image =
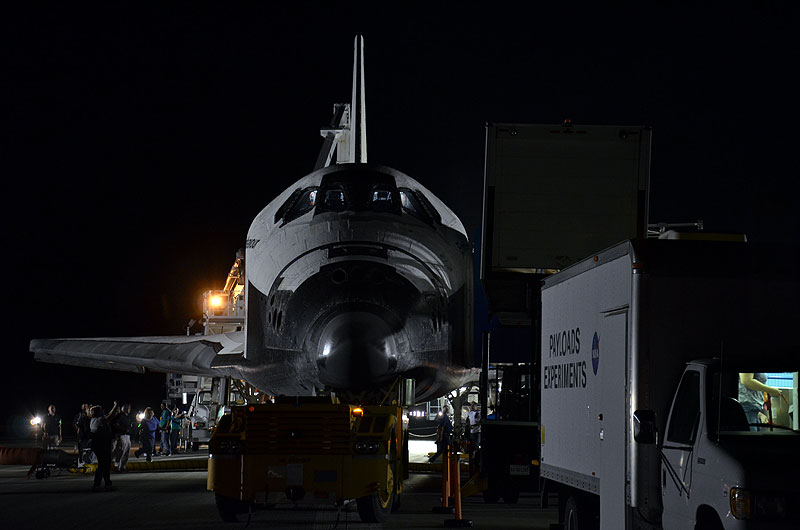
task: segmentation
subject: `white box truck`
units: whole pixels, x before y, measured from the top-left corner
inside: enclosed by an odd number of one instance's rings
[[[798,252],[760,248],[748,243],[694,241],[640,240],[623,242],[544,279],[541,294],[541,473],[548,491],[559,490],[560,519],[568,529],[597,528],[615,530],[642,528],[685,529],[800,528],[800,435],[796,410],[800,364],[800,289],[797,276]],[[749,387],[755,379],[769,390],[767,400]]]

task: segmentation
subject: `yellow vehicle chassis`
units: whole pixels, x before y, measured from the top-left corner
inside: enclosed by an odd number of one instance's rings
[[[317,401],[299,404],[268,404],[236,407],[220,422],[210,441],[208,476],[208,489],[225,498],[254,504],[273,504],[284,502],[340,503],[346,500],[375,496],[379,504],[390,505],[392,496],[401,493],[404,470],[403,455],[402,409],[396,406],[359,406]]]

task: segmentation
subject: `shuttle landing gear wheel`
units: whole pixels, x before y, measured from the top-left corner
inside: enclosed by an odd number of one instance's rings
[[[221,519],[226,522],[244,522],[245,518],[249,510],[247,503],[219,495],[215,495],[217,508]]]

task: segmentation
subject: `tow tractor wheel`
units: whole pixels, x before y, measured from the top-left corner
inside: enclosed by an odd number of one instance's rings
[[[371,495],[358,498],[356,502],[360,518],[364,523],[378,523],[386,521],[391,510],[392,506],[393,495],[388,495],[388,501],[384,495],[377,493]]]
[[[226,522],[244,522],[245,518],[244,516],[249,512],[249,505],[245,502],[218,495],[215,495],[217,508],[221,519]]]
[[[377,493],[370,495],[358,498],[356,502],[360,518],[364,523],[375,523],[384,522],[392,511],[395,494],[394,472],[396,468],[395,447],[395,443],[393,439],[390,443],[390,460],[387,466],[387,477],[386,481]]]

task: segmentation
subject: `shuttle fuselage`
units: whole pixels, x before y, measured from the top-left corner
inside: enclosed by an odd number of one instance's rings
[[[248,233],[246,256],[246,366],[260,366],[256,373],[248,371],[248,377],[256,386],[281,394],[304,394],[325,389],[343,392],[377,391],[388,386],[400,375],[416,378],[419,400],[438,395],[464,383],[470,377],[471,341],[472,251],[462,224],[451,210],[415,180],[395,170],[371,164],[341,164],[315,171],[284,191],[255,218]]]

